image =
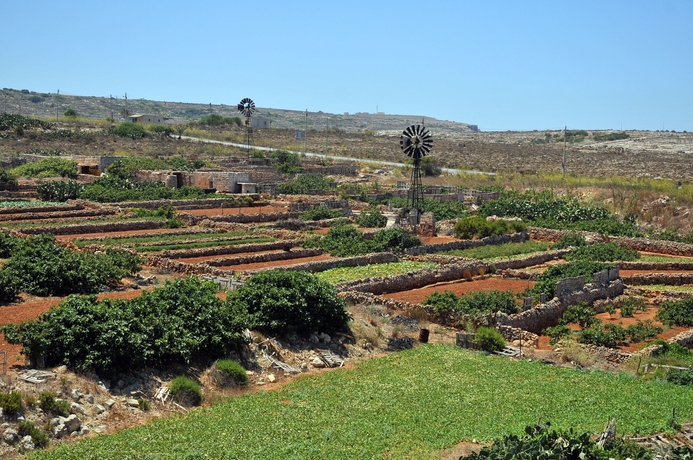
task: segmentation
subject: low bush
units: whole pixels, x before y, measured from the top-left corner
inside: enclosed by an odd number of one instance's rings
[[[350,316],[345,308],[345,301],[337,296],[337,290],[332,284],[321,280],[314,275],[306,272],[296,271],[273,270],[259,273],[253,276],[241,287],[229,293],[228,299],[230,303],[247,312],[250,316],[253,326],[269,333],[285,335],[295,333],[306,336],[314,332],[325,332],[330,333],[344,329]]]
[[[421,245],[421,241],[416,237],[409,234],[405,229],[399,228],[384,229],[374,232],[372,240],[367,240],[362,233],[351,225],[337,225],[332,227],[324,237],[316,237],[303,243],[303,248],[321,248],[333,255],[339,257],[346,257],[377,252],[398,251]]]
[[[376,206],[369,206],[367,209],[363,210],[355,220],[356,225],[360,227],[367,228],[381,228],[386,226],[387,222],[387,217],[382,214]]]
[[[271,164],[278,173],[285,174],[294,174],[298,172],[302,169],[301,163],[299,155],[283,150],[274,150],[268,154]],[[281,191],[284,193],[293,193],[291,192]],[[280,190],[281,186],[278,186],[278,190]],[[320,176],[318,175],[310,175],[313,176]]]
[[[60,202],[66,202],[67,200],[79,198],[84,188],[84,186],[75,181],[69,181],[65,182],[61,181],[51,181],[40,184],[37,188],[37,192],[39,199],[43,201]]]
[[[331,209],[325,206],[318,205],[307,211],[301,214],[300,219],[306,221],[313,221],[343,217],[343,212],[339,209]]]
[[[3,412],[3,414],[10,415],[16,414],[21,411],[23,406],[22,401],[22,397],[21,392],[17,391],[12,391],[9,393],[0,393],[0,408]]]
[[[575,260],[583,260],[607,262],[610,261],[631,261],[639,259],[641,256],[639,252],[635,250],[628,249],[616,243],[611,242],[607,243],[600,243],[582,246],[578,247],[565,255],[565,259],[570,261]]]
[[[46,158],[34,163],[26,163],[13,169],[11,174],[16,177],[42,178],[53,177],[77,178],[77,162],[57,157]]]
[[[570,247],[579,247],[587,245],[584,235],[577,233],[569,233],[560,237],[558,241],[553,245],[552,249],[564,249]]]
[[[515,233],[525,231],[526,227],[522,222],[516,221],[497,220],[489,221],[481,217],[469,217],[461,220],[456,223],[454,227],[454,231],[457,238],[463,239],[482,238],[493,236],[497,236],[509,233]]]
[[[0,301],[11,301],[15,299],[17,295],[21,292],[21,281],[15,274],[8,271],[0,270]]]
[[[426,297],[423,302],[423,305],[432,305],[437,315],[442,316],[453,314],[460,314],[473,315],[479,313],[494,313],[499,311],[508,314],[513,314],[519,311],[518,304],[512,291],[503,291],[492,290],[487,292],[480,291],[472,293],[459,297],[451,291],[444,291],[443,293],[435,292]]]
[[[482,351],[493,352],[502,350],[506,344],[505,340],[499,332],[493,328],[487,327],[479,327],[475,333],[475,337],[473,340],[473,344],[481,349]]]
[[[693,386],[693,369],[683,369],[669,368],[666,375],[666,381],[679,385]]]
[[[576,305],[570,305],[559,321],[559,324],[563,325],[572,324],[577,324],[582,329],[588,328],[599,321],[593,308],[585,302],[582,302]]]
[[[329,190],[335,187],[335,183],[327,179],[323,176],[318,174],[304,174],[289,182],[277,185],[277,190],[279,193],[290,194],[309,194],[313,191],[318,190]]]
[[[658,310],[656,317],[662,324],[686,327],[693,326],[693,298],[689,298],[677,301],[668,301],[663,303]]]
[[[213,377],[216,384],[220,386],[227,386],[232,385],[247,386],[248,382],[247,374],[245,370],[238,362],[226,359],[224,360],[218,360],[214,366]]]
[[[200,385],[196,382],[188,377],[184,376],[179,376],[172,380],[169,390],[174,399],[179,403],[190,406],[196,406],[200,404],[202,400],[202,397]]]
[[[635,312],[644,312],[648,309],[643,298],[632,296],[634,295],[630,295],[625,299],[619,300],[619,305],[621,317],[633,317]]]
[[[139,124],[131,122],[125,122],[120,124],[114,129],[113,133],[118,136],[123,137],[127,137],[133,139],[140,139],[147,136],[147,132],[143,126]]]
[[[596,273],[608,268],[614,268],[613,264],[580,260],[582,261],[574,261],[567,264],[555,265],[551,266],[538,277],[537,281],[533,287],[526,292],[538,297],[542,292],[546,294],[548,299],[554,298],[556,283],[562,279],[572,277],[585,276],[585,282],[588,283],[592,280],[592,274]]]
[[[0,329],[9,343],[23,345],[22,352],[33,361],[42,355],[47,366],[65,365],[79,371],[93,370],[102,375],[111,375],[147,366],[160,366],[170,363],[187,363],[196,356],[217,357],[236,349],[246,342],[242,332],[249,325],[247,313],[216,297],[216,285],[191,278],[167,283],[162,287],[146,292],[131,300],[97,300],[97,296],[70,296],[54,308],[35,319],[18,324],[6,324]]]
[[[567,325],[562,325],[558,325],[553,327],[546,328],[542,333],[550,338],[550,344],[554,345],[561,341],[564,337],[565,338],[572,336],[573,332]]]
[[[615,132],[606,134],[598,133],[593,133],[593,139],[600,142],[626,139],[630,138],[630,134],[623,132]]]
[[[524,460],[547,459],[578,459],[601,460],[648,460],[654,457],[652,452],[630,440],[623,438],[618,438],[611,443],[603,447],[597,444],[589,433],[580,433],[571,428],[565,431],[551,430],[548,422],[544,425],[537,424],[525,427],[525,435],[521,437],[514,435],[505,436],[491,445],[469,455],[460,457],[460,460],[502,460],[511,459]]]
[[[31,421],[20,421],[17,425],[18,432],[20,436],[30,436],[33,442],[36,447],[44,447],[48,444],[49,440],[47,434],[39,428],[34,425]]]

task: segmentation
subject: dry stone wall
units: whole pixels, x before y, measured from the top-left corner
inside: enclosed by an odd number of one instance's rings
[[[336,268],[360,266],[375,264],[391,263],[399,261],[397,256],[391,253],[377,253],[373,254],[346,258],[318,261],[314,261],[281,267],[284,270],[302,271],[313,272],[319,272]],[[274,267],[263,269],[268,271]]]
[[[14,208],[10,207],[6,208],[0,208],[0,215],[11,214],[21,214],[44,213],[54,213],[72,211],[76,211],[84,209],[83,205],[75,204],[76,205],[54,206],[42,206],[22,207]]]
[[[281,213],[245,214],[240,213],[231,215],[209,216],[202,216],[196,221],[209,220],[214,222],[235,223],[249,223],[272,222],[280,220],[293,219],[297,219],[301,214],[297,212],[280,212]]]
[[[177,250],[165,250],[160,252],[160,256],[173,259],[214,256],[219,255],[268,251],[283,249],[287,251],[294,247],[300,246],[305,241],[302,239],[289,240],[274,242],[224,246],[205,248]]]
[[[20,214],[6,215],[2,218],[0,220],[5,221],[16,221],[37,220],[60,219],[103,216],[116,214],[118,211],[113,208],[104,208],[102,209],[88,209],[68,211],[42,212],[28,212]]]
[[[624,283],[631,286],[660,284],[673,286],[677,286],[693,284],[693,273],[653,273],[651,274],[637,274],[629,276],[623,278]]]
[[[634,238],[626,237],[606,236],[591,232],[580,232],[565,230],[557,230],[533,227],[529,227],[528,231],[532,239],[548,241],[557,241],[561,236],[572,233],[582,233],[589,242],[615,242],[629,249],[640,251],[653,252],[663,254],[693,257],[693,245],[689,244],[669,241],[657,240],[652,240],[644,238]]]
[[[101,233],[139,230],[158,229],[163,227],[166,222],[165,220],[144,220],[142,221],[101,223],[74,225],[52,226],[47,226],[27,228],[22,228],[21,232],[25,234],[35,235],[45,233],[50,233],[56,235],[85,234],[88,233]]]
[[[325,252],[321,249],[300,249],[302,250],[266,253],[235,257],[210,259],[206,263],[213,267],[221,267],[257,263],[261,263],[273,261],[296,259],[306,257],[312,257],[321,255]]]
[[[419,246],[407,249],[403,252],[408,255],[419,255],[446,251],[455,250],[460,250],[490,245],[495,245],[513,242],[523,242],[529,240],[529,235],[524,232],[511,235],[504,235],[492,237],[488,237],[478,240],[465,240]]]
[[[567,293],[561,297],[555,297],[550,301],[514,315],[507,315],[500,312],[496,314],[496,324],[520,328],[538,334],[547,327],[555,326],[566,311],[569,305],[574,305],[584,301],[591,305],[597,299],[613,298],[623,294],[623,284],[620,279],[610,282],[607,286],[588,284],[578,291]]]

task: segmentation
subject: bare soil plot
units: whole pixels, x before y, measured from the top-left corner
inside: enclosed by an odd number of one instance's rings
[[[505,291],[510,290],[516,293],[521,292],[528,288],[533,286],[535,282],[524,280],[518,280],[495,278],[488,278],[484,279],[477,279],[469,281],[459,281],[440,283],[422,288],[388,294],[384,294],[385,297],[417,304],[423,302],[426,297],[434,292],[453,291],[457,296],[472,292],[487,292],[492,290]]]

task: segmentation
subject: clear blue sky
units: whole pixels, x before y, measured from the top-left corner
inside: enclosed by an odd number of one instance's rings
[[[384,111],[393,114],[420,115],[479,125],[482,130],[579,128],[584,129],[668,129],[693,131],[693,0],[567,1],[293,1],[254,0],[236,1],[111,1],[5,1],[0,30],[0,87],[82,95],[106,96],[127,94],[132,98],[232,105],[249,96],[261,107],[343,113]]]

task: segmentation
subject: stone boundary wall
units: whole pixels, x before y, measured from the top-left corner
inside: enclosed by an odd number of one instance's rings
[[[298,212],[280,212],[278,213],[256,214],[239,214],[215,216],[200,216],[195,218],[196,223],[205,220],[210,220],[214,222],[237,223],[249,223],[274,222],[279,220],[296,219],[302,214]]]
[[[214,276],[225,277],[229,277],[229,271],[212,267],[205,263],[193,264],[189,264],[174,260],[158,256],[148,256],[146,266],[158,268],[182,274],[190,274],[201,275],[205,274]]]
[[[616,364],[622,364],[629,360],[633,355],[628,352],[624,352],[619,350],[601,346],[597,346],[589,344],[577,344],[583,349],[591,355],[596,356],[608,362]]]
[[[365,304],[382,306],[394,310],[403,310],[405,311],[418,310],[426,314],[431,318],[435,316],[433,307],[429,305],[414,304],[407,302],[388,298],[366,292],[354,291],[347,290],[342,292],[341,289],[338,296],[343,298],[348,302],[356,304]]]
[[[322,249],[303,249],[295,251],[286,251],[269,253],[265,253],[236,257],[211,259],[205,262],[210,266],[215,267],[222,267],[255,263],[260,263],[273,261],[297,259],[299,258],[319,256],[325,253]],[[273,269],[278,267],[272,267]]]
[[[313,272],[318,272],[343,267],[351,267],[396,262],[399,260],[397,256],[391,253],[376,253],[368,255],[320,261],[314,261],[281,267],[284,270],[302,271]],[[260,269],[257,271],[269,270],[277,267],[269,267],[265,269]]]
[[[471,277],[479,274],[480,270],[487,271],[487,265],[479,262],[472,262],[467,264],[451,264],[438,267],[431,269],[426,268],[418,271],[384,277],[376,277],[344,282],[337,284],[337,289],[341,291],[353,291],[368,292],[374,294],[382,294],[390,292],[396,292],[414,289],[441,282],[458,280]]]
[[[7,208],[0,208],[0,215],[9,214],[21,214],[36,213],[70,211],[75,211],[84,209],[83,205],[75,204],[77,205],[53,206],[20,207],[16,208],[11,207]]]
[[[495,245],[513,242],[523,242],[529,240],[529,236],[526,232],[516,233],[517,234],[488,237],[478,240],[465,240],[419,246],[411,248],[405,249],[404,253],[408,255],[419,255],[438,252],[454,250],[460,250],[490,245]]]
[[[654,293],[659,292],[659,294],[655,299],[650,299],[654,305],[660,305],[665,301],[673,301],[687,299],[693,297],[693,292],[684,292],[669,290],[659,290],[643,289],[630,286],[627,286],[627,293],[635,295],[640,295],[646,297],[650,296]]]
[[[693,284],[693,273],[673,273],[669,274],[665,273],[656,273],[652,274],[636,274],[622,278],[625,284],[634,286],[659,284],[677,286]]]
[[[503,336],[507,342],[520,342],[524,346],[535,348],[537,348],[539,344],[539,335],[533,333],[522,329],[504,325],[500,325],[496,328]]]
[[[56,235],[65,235],[76,234],[97,233],[118,232],[125,231],[138,230],[157,229],[161,228],[166,224],[166,220],[143,220],[145,221],[101,223],[63,226],[49,226],[26,228],[21,228],[21,233],[25,234],[34,235],[45,233],[50,233]]]
[[[15,221],[37,220],[60,219],[83,217],[89,217],[109,215],[113,215],[117,213],[117,209],[110,208],[96,209],[84,209],[60,212],[56,211],[52,212],[39,213],[35,212],[28,212],[4,217],[0,214],[0,221],[6,222]]]
[[[299,246],[305,241],[302,239],[262,243],[254,243],[239,245],[234,245],[219,247],[202,248],[194,249],[172,250],[165,250],[160,252],[160,256],[173,259],[201,257],[230,254],[269,251],[283,249],[288,251],[291,248]]]
[[[489,266],[493,266],[498,270],[506,270],[522,268],[543,264],[549,261],[562,258],[566,253],[570,252],[570,249],[562,249],[560,250],[548,251],[517,258],[513,259],[491,262],[486,262]],[[480,259],[476,259],[453,256],[436,254],[427,254],[418,256],[405,255],[402,259],[406,260],[428,262],[434,262],[441,265],[448,264],[465,264],[482,261]]]
[[[621,270],[689,270],[693,271],[693,262],[689,263],[685,262],[662,262],[658,263],[652,262],[620,262],[618,265]]]
[[[579,233],[584,235],[588,241],[595,242],[615,242],[629,249],[640,251],[652,252],[662,254],[693,257],[693,245],[689,244],[669,241],[657,240],[652,240],[644,238],[637,238],[610,236],[606,236],[591,232],[547,229],[534,227],[529,227],[528,232],[533,239],[548,241],[557,241],[561,236],[571,233]]]
[[[547,327],[555,326],[566,311],[568,306],[583,302],[591,304],[597,299],[614,298],[623,294],[623,283],[619,280],[615,280],[607,286],[603,286],[592,284],[585,285],[583,289],[573,292],[562,297],[555,297],[550,301],[514,315],[507,315],[500,312],[496,314],[496,320],[497,324],[520,328],[538,334]]]
[[[217,229],[195,227],[191,228],[170,229],[169,231],[157,232],[156,236],[164,238],[171,235],[190,235],[207,234],[218,233],[221,231]],[[105,236],[85,237],[74,238],[74,241],[93,241],[95,245],[100,241],[112,238],[112,236],[104,235]],[[125,241],[129,238],[128,234],[119,236]],[[141,238],[143,235],[131,235],[132,238]],[[132,244],[134,243],[124,243],[124,245]]]
[[[203,209],[207,206],[216,207],[221,207],[222,205],[225,207],[247,207],[247,204],[239,204],[234,201],[224,198],[211,198],[207,199],[196,199],[174,200],[158,200],[142,201],[124,202],[112,203],[112,205],[121,207],[122,208],[134,208],[157,209],[163,206],[171,205],[181,209],[193,207],[190,209]],[[255,194],[247,196],[255,196],[255,198],[259,199],[259,195]]]

